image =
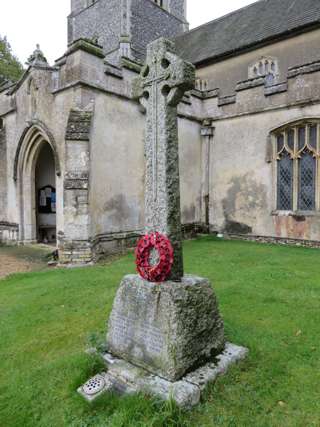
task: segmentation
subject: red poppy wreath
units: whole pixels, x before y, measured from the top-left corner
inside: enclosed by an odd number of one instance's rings
[[[140,239],[137,245],[136,251],[136,263],[138,272],[142,278],[151,282],[159,283],[167,280],[170,274],[174,259],[174,252],[170,240],[165,236],[157,232],[155,233],[147,234]]]

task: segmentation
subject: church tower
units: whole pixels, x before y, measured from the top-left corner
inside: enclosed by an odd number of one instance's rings
[[[102,46],[109,62],[117,64],[122,56],[138,61],[143,61],[145,56],[147,44],[160,37],[172,38],[180,34],[188,29],[188,24],[186,20],[186,0],[71,0],[71,13],[68,18],[68,39],[69,45],[80,38],[93,40]]]

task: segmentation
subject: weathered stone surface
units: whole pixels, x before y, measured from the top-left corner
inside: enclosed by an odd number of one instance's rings
[[[153,232],[157,231],[169,237],[174,249],[174,262],[170,278],[172,280],[179,280],[183,275],[183,266],[181,240],[181,221],[179,159],[177,117],[177,106],[182,99],[186,91],[192,89],[195,83],[195,69],[193,65],[182,60],[175,53],[174,45],[171,41],[161,38],[152,43],[148,46],[146,63],[141,72],[140,77],[136,79],[134,86],[134,95],[139,98],[141,103],[147,112],[145,137],[146,163],[145,221],[146,225],[146,232]]]
[[[126,0],[105,0],[101,1],[73,0],[71,13],[68,20],[68,39],[69,45],[81,38],[90,41],[98,41],[110,62],[119,63],[119,57],[123,56],[138,60],[144,60],[147,44],[156,38],[162,36],[170,38],[182,33],[188,26],[185,18],[186,10],[184,0],[171,0],[161,7],[153,1],[147,0],[130,1]]]
[[[299,75],[307,74],[316,72],[320,70],[320,61],[315,61],[310,63],[292,67],[289,68],[288,73],[288,79],[297,77]]]
[[[3,124],[3,120],[0,118],[0,226],[2,221],[5,219],[5,214],[7,206],[7,151],[6,134],[6,130]]]
[[[66,179],[64,183],[64,189],[67,190],[87,190],[89,186],[89,183],[87,179]]]
[[[216,380],[218,376],[226,373],[228,369],[231,365],[236,363],[241,360],[245,359],[249,352],[247,348],[235,345],[227,342],[224,351],[215,358],[215,360],[210,363],[208,363],[194,371],[186,375],[183,379],[186,381],[196,385],[202,390],[206,389],[207,384]]]
[[[267,87],[265,87],[264,94],[265,92],[265,96],[269,96],[277,94],[286,92],[288,90],[288,86],[287,82],[283,83],[282,83],[274,85]]]
[[[230,95],[232,96],[227,96],[219,98],[218,102],[218,106],[221,107],[225,105],[228,105],[236,103],[236,96],[234,95]]]
[[[79,387],[78,392],[89,401],[92,401],[103,393],[108,391],[115,392],[122,394],[130,394],[138,392],[146,393],[164,400],[168,400],[173,399],[181,408],[188,409],[198,404],[202,393],[209,383],[213,383],[221,375],[225,374],[230,366],[244,359],[248,353],[248,349],[227,342],[224,352],[217,356],[216,358],[195,371],[187,375],[177,382],[171,382],[163,378],[149,373],[143,369],[137,367],[132,364],[117,358],[108,353],[103,354],[102,357],[109,372],[100,374],[105,378],[105,389],[93,396],[84,394],[84,387]]]
[[[31,67],[18,83],[0,88],[0,117],[5,127],[5,141],[0,142],[0,220],[19,225],[19,234],[11,228],[3,231],[3,239],[21,243],[35,241],[37,234],[33,190],[32,166],[37,156],[34,144],[41,136],[50,144],[54,152],[57,176],[57,234],[63,231],[66,241],[86,239],[94,241],[93,251],[122,250],[119,237],[126,233],[139,233],[144,226],[143,191],[144,160],[142,138],[145,119],[131,98],[131,81],[140,67],[133,59],[121,58],[123,79],[105,74],[104,52],[95,44],[97,36],[107,52],[119,51],[119,37],[124,35],[121,29],[120,6],[123,11],[130,10],[122,26],[130,31],[132,46],[140,47],[161,33],[169,39],[173,26],[167,10],[163,10],[150,0],[128,1],[129,9],[122,7],[120,0],[100,0],[87,8],[88,0],[80,0],[86,9],[69,18],[74,32],[68,52],[52,67]],[[316,246],[320,245],[320,215],[312,211],[303,222],[296,212],[287,217],[269,214],[276,209],[276,180],[273,171],[278,162],[272,158],[265,162],[265,151],[273,153],[271,129],[277,129],[290,122],[296,128],[299,117],[303,124],[319,116],[320,90],[320,66],[317,54],[320,29],[282,40],[281,48],[277,41],[262,49],[258,48],[222,61],[203,64],[196,73],[203,84],[191,96],[192,105],[179,103],[179,129],[182,220],[187,226],[201,222],[205,211],[212,232],[224,232],[227,221],[248,225],[247,230],[252,229],[252,239]],[[87,219],[79,218],[77,196],[64,199],[64,174],[78,169],[81,158],[79,153],[84,141],[79,140],[79,150],[67,147],[78,145],[75,140],[65,141],[65,133],[70,110],[85,111],[91,102],[95,116],[91,128],[89,150],[90,194]],[[266,88],[262,86],[237,92],[236,103],[218,107],[217,97],[234,94],[237,82],[249,78],[248,69],[266,55],[275,59],[279,74],[275,80],[284,83]],[[198,133],[203,119],[209,119],[216,131],[206,160],[202,163],[201,148],[203,137]],[[209,165],[210,190],[204,201],[201,191],[202,165]],[[76,193],[79,183],[66,183],[73,188],[67,191]],[[309,7],[301,7],[306,16],[312,16]],[[70,159],[79,160],[77,165],[65,165]],[[77,40],[80,36],[94,40]],[[316,0],[310,0],[318,11]],[[209,46],[198,46],[199,52]],[[28,161],[28,167],[24,168],[24,159]],[[123,200],[118,205],[113,200]]]
[[[49,66],[48,62],[46,58],[40,48],[40,46],[41,45],[37,44],[35,49],[32,55],[28,58],[27,65],[30,66],[39,67],[37,66],[44,67],[42,66],[46,67]]]
[[[135,275],[128,275],[123,280],[117,292],[109,322],[109,328],[107,338],[107,346],[109,352],[168,380],[175,381],[179,379],[187,372],[199,366],[223,350],[224,346],[224,333],[223,322],[220,316],[216,299],[211,286],[207,279],[200,278],[193,276],[186,276],[179,282],[165,282],[160,284],[150,283]]]
[[[90,137],[90,133],[93,114],[93,112],[89,111],[71,110],[69,116],[66,132],[66,140],[76,140],[89,141]]]

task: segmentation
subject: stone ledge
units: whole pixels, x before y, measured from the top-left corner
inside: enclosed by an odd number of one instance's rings
[[[307,74],[320,71],[320,60],[312,62],[311,63],[303,64],[302,65],[289,68],[288,73],[287,75],[288,79],[296,77],[303,74]]]
[[[190,93],[193,96],[200,99],[204,99],[204,92],[196,88],[195,88],[191,90]]]
[[[114,357],[108,353],[101,354],[101,356],[108,370],[100,374],[104,380],[104,385],[103,389],[97,390],[97,394],[87,394],[84,390],[84,385],[78,388],[78,393],[82,395],[88,402],[92,402],[104,393],[109,392],[115,392],[121,395],[126,394],[143,393],[150,394],[163,400],[171,400],[175,401],[177,405],[185,409],[189,409],[196,405],[200,402],[201,394],[209,384],[215,382],[219,376],[224,375],[232,365],[243,360],[248,356],[249,349],[229,343],[227,343],[224,351],[213,360],[202,367],[188,374],[178,381],[174,382],[168,381],[158,376],[151,374],[145,370],[123,360]]]
[[[183,97],[181,101],[183,103],[188,105],[192,105],[192,102],[190,98],[190,95],[186,93]]]
[[[93,250],[98,257],[100,253],[108,253],[110,250],[102,250],[103,243],[115,243],[115,248],[111,252],[118,252],[126,248],[131,248],[135,246],[138,240],[144,233],[144,229],[138,229],[134,230],[121,231],[112,233],[103,233],[93,236],[91,240],[93,246]],[[182,233],[184,239],[194,238],[198,234],[206,234],[208,231],[208,226],[203,223],[186,223],[182,225]]]
[[[209,90],[206,92],[204,97],[205,99],[218,97],[219,95],[220,90],[217,88],[215,89]]]
[[[282,93],[287,91],[288,89],[288,85],[286,81],[285,83],[283,83],[275,85],[265,87],[264,92],[265,96],[270,96],[276,94]]]
[[[8,229],[6,228],[18,230],[19,228],[19,224],[15,223],[13,223],[5,221],[0,221],[0,228],[3,228]]]
[[[202,91],[196,88],[192,90],[191,93],[194,97],[202,99],[207,99],[219,97],[219,89],[214,89],[204,90]]]
[[[219,107],[236,103],[236,95],[230,95],[232,96],[228,96],[219,98],[218,103],[218,105]]]
[[[104,58],[105,57],[102,46],[99,45],[95,43],[88,39],[83,38],[79,38],[71,43],[70,45],[69,43],[68,49],[64,56],[67,56],[77,51],[77,50],[81,50],[87,53],[91,54],[100,58]],[[62,58],[60,58],[56,61],[58,61]]]
[[[265,236],[252,235],[236,234],[224,234],[224,238],[228,240],[238,240],[249,241],[267,244],[272,244],[283,245],[303,247],[315,248],[316,249],[320,248],[320,241],[300,239],[288,238],[283,237]]]
[[[259,78],[250,79],[243,81],[237,83],[235,91],[237,92],[265,85],[265,77],[257,77]]]
[[[130,70],[139,74],[141,70],[142,66],[143,65],[129,58],[123,57],[122,56],[120,63],[122,68],[124,68]]]
[[[106,75],[110,75],[117,78],[122,79],[123,79],[123,74],[122,69],[119,68],[110,63],[106,62],[105,63],[105,73]]]

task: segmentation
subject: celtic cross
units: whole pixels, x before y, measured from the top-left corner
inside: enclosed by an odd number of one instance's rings
[[[146,154],[145,212],[145,224],[146,232],[158,232],[167,236],[170,240],[174,250],[174,262],[170,278],[172,280],[179,281],[183,275],[183,268],[181,234],[180,191],[179,166],[178,132],[177,119],[177,107],[186,91],[190,90],[194,87],[195,75],[195,70],[194,66],[178,57],[175,52],[174,43],[162,38],[148,45],[146,63],[142,69],[140,76],[134,81],[134,94],[140,101],[146,112],[145,150]]]

